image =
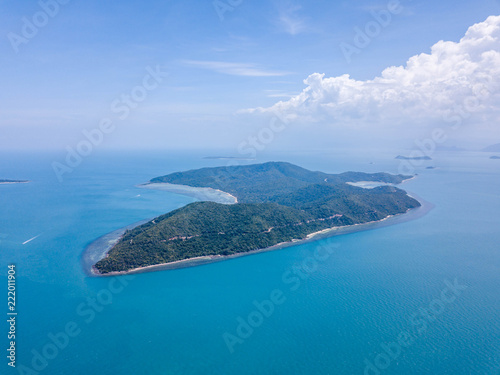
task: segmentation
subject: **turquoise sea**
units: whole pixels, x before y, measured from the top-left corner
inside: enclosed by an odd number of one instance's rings
[[[29,184],[0,185],[0,290],[4,290],[4,317],[0,374],[88,375],[251,374],[321,375],[326,374],[378,374],[499,375],[500,367],[500,160],[490,160],[488,154],[467,152],[436,153],[433,160],[417,168],[418,177],[401,187],[435,205],[431,211],[416,220],[197,267],[110,278],[89,277],[82,268],[81,255],[86,246],[97,238],[132,223],[159,215],[194,201],[188,197],[135,187],[151,178],[176,171],[209,166],[225,165],[227,161],[202,159],[214,152],[191,152],[93,153],[59,183],[50,164],[64,159],[64,154],[0,153],[0,178],[32,180]],[[309,169],[335,173],[349,170],[397,173],[400,161],[394,159],[395,153],[336,151],[260,154],[255,162],[288,161]],[[8,367],[7,274],[9,264],[17,265],[16,368]]]

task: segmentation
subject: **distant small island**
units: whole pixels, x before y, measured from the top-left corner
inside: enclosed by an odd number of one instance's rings
[[[204,189],[203,196],[216,199],[221,203],[206,201],[196,202],[158,217],[134,228],[126,230],[102,259],[98,260],[93,267],[94,274],[113,274],[152,269],[160,265],[182,263],[188,261],[194,264],[271,248],[296,241],[308,239],[317,234],[334,229],[381,221],[391,216],[405,213],[422,205],[403,190],[390,185],[367,189],[351,185],[367,181],[389,184],[398,184],[414,176],[394,175],[386,173],[373,173],[348,172],[339,174],[315,172],[285,162],[269,162],[269,163],[240,166],[208,168],[175,173],[151,179],[146,185],[165,186],[167,190],[174,186],[176,190],[184,187],[189,194],[198,189]]]
[[[27,183],[31,181],[27,180],[14,180],[4,179],[0,179],[0,184],[12,184],[23,183]]]
[[[496,144],[494,144],[487,147],[481,150],[481,151],[486,152],[500,152],[500,143]]]
[[[500,159],[500,156],[491,156],[490,159]]]
[[[394,159],[407,160],[432,160],[432,158],[428,156],[420,156],[410,157],[399,155]]]

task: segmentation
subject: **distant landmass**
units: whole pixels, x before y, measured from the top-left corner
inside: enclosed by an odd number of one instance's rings
[[[4,179],[0,179],[0,184],[8,184],[23,183],[27,183],[30,181],[28,180],[14,180]]]
[[[333,228],[383,220],[392,215],[402,214],[413,208],[419,207],[420,203],[404,191],[393,186],[380,186],[369,190],[347,184],[347,182],[375,181],[391,184],[398,184],[413,176],[378,173],[371,174],[356,172],[333,174],[311,171],[283,161],[255,165],[208,168],[174,173],[153,179],[147,184],[184,185],[189,189],[202,188],[230,194],[234,199],[231,205],[206,201],[191,203],[186,206],[158,217],[125,233],[111,249],[106,256],[94,265],[94,271],[101,274],[122,272],[150,266],[206,257],[222,257],[267,248],[292,241],[305,239],[318,232]]]
[[[455,152],[462,152],[467,150],[465,149],[460,147],[454,146],[437,145],[436,147],[436,151]]]
[[[253,158],[248,158],[233,156],[206,156],[202,158],[204,159],[213,160],[256,160]]]
[[[500,152],[500,143],[492,145],[491,145],[481,150],[484,152]]]
[[[490,159],[500,159],[500,156],[491,156]]]
[[[394,159],[407,160],[432,160],[432,158],[428,156],[424,156],[408,157],[400,155],[399,155]]]

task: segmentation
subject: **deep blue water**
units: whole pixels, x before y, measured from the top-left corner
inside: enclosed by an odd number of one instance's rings
[[[197,267],[116,278],[94,278],[86,276],[79,259],[85,246],[100,236],[134,222],[158,215],[192,202],[192,198],[134,187],[154,177],[176,171],[207,166],[226,165],[224,160],[202,160],[203,152],[177,153],[99,153],[90,156],[60,183],[51,169],[51,161],[60,161],[64,154],[0,154],[0,178],[30,179],[30,184],[0,185],[0,282],[5,293],[3,311],[7,311],[6,280],[7,264],[17,264],[17,370],[9,369],[5,355],[0,360],[0,374],[233,374],[364,374],[388,374],[500,374],[500,162],[480,153],[439,153],[434,156],[436,169],[418,168],[419,177],[402,186],[435,205],[434,209],[419,219],[387,227],[332,238],[274,251]],[[330,152],[263,155],[256,161],[286,160],[310,169],[335,173],[349,170],[398,172],[398,161],[393,159],[395,154]],[[276,301],[269,316],[259,315],[255,303],[270,299],[273,293]],[[249,318],[256,327],[238,337],[238,323]],[[77,332],[67,340],[59,334],[69,326]],[[447,290],[447,283],[463,285],[454,294]],[[41,371],[19,371],[22,365],[33,369],[32,359]],[[7,322],[0,343],[7,349]],[[228,349],[223,337],[239,338]],[[53,335],[60,337],[60,349],[50,343]],[[403,336],[406,346],[390,344]],[[40,363],[37,352],[51,358]],[[313,258],[316,250],[329,256]],[[392,348],[391,356],[383,350],[384,344]]]

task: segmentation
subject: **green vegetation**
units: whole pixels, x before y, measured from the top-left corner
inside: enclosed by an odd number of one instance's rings
[[[121,240],[111,249],[108,256],[94,265],[100,273],[120,271],[207,255],[228,255],[260,249],[296,239],[304,239],[307,235],[324,229],[379,220],[391,215],[403,213],[420,205],[416,200],[408,196],[405,191],[391,186],[383,186],[372,189],[364,189],[346,184],[346,182],[375,181],[398,183],[412,176],[396,176],[384,173],[370,174],[351,172],[334,175],[310,171],[288,163],[268,163],[257,165],[222,168],[207,168],[155,178],[152,183],[165,182],[200,187],[209,187],[229,192],[238,198],[239,204],[227,205],[210,202],[196,202],[156,218],[125,233]]]
[[[208,187],[221,190],[237,197],[239,203],[259,203],[273,201],[273,197],[279,194],[290,193],[312,184],[342,184],[346,182],[375,181],[397,184],[413,176],[393,175],[385,173],[370,174],[355,172],[349,172],[338,174],[328,174],[321,172],[313,172],[289,163],[281,162],[269,162],[269,163],[241,166],[206,168],[184,172],[179,172],[152,179],[150,183],[167,183],[200,187]]]

